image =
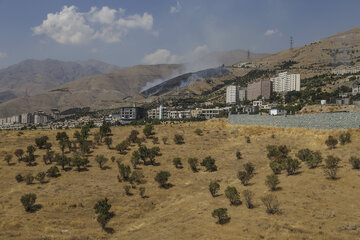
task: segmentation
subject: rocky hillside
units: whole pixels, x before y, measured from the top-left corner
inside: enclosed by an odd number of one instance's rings
[[[49,89],[80,78],[92,75],[106,73],[118,70],[120,67],[113,65],[104,63],[99,61],[93,60],[74,62],[65,62],[51,59],[41,60],[37,60],[29,59],[0,70],[0,102],[4,102],[17,97],[32,96],[40,93],[45,90]]]

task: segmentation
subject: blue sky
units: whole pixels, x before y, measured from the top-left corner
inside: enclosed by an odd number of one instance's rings
[[[26,59],[41,59],[52,58],[66,61],[96,59],[122,66],[129,66],[139,64],[172,63],[186,62],[212,51],[239,49],[271,53],[286,49],[289,45],[289,37],[294,36],[295,46],[301,46],[313,41],[359,26],[360,18],[358,11],[360,7],[360,0],[301,0],[177,0],[34,0],[0,0],[0,68],[6,67]]]

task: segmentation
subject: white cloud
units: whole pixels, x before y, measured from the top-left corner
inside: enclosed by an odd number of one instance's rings
[[[0,58],[4,58],[7,57],[7,54],[2,52],[0,52]]]
[[[171,6],[170,9],[170,13],[175,13],[179,12],[182,8],[182,7],[179,1],[177,1],[176,4],[176,6]]]
[[[202,45],[197,47],[196,47],[193,52],[193,55],[194,53],[195,57],[198,57],[202,55],[203,54],[207,53],[209,50],[209,49],[207,45]]]
[[[153,26],[153,19],[152,15],[145,12],[143,15],[136,14],[127,16],[125,16],[125,10],[121,8],[117,10],[104,6],[100,9],[96,7],[92,7],[89,12],[78,12],[76,6],[64,6],[60,12],[53,13],[49,13],[41,25],[34,27],[33,31],[35,35],[45,35],[62,44],[79,44],[88,42],[97,39],[109,43],[120,42],[124,36],[128,34],[129,30],[134,29],[141,29],[149,32]]]
[[[269,29],[263,34],[266,36],[268,36],[276,34],[282,34],[277,30],[279,29]]]

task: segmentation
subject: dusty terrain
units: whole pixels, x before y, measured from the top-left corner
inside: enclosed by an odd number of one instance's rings
[[[360,210],[359,206],[360,188],[360,171],[352,169],[348,161],[350,156],[359,155],[360,149],[360,129],[349,130],[352,137],[352,143],[329,150],[324,143],[329,134],[337,136],[341,131],[286,129],[256,126],[254,127],[232,126],[221,120],[204,122],[171,124],[155,126],[156,137],[159,137],[162,156],[156,157],[161,166],[140,166],[146,178],[146,194],[149,198],[141,199],[138,189],[130,189],[134,196],[126,196],[123,189],[124,184],[117,181],[118,168],[115,162],[107,162],[108,169],[100,170],[93,158],[98,154],[104,154],[108,157],[115,156],[117,160],[128,163],[132,151],[138,148],[134,145],[126,155],[121,155],[103,145],[96,148],[92,154],[88,171],[78,172],[74,169],[66,172],[61,170],[61,177],[49,179],[49,183],[41,184],[36,181],[31,185],[16,182],[15,175],[19,173],[37,173],[50,167],[42,162],[43,150],[36,150],[38,166],[28,167],[24,162],[18,163],[14,156],[12,167],[3,161],[4,151],[10,152],[34,143],[34,138],[44,135],[48,135],[55,151],[60,152],[55,136],[58,131],[23,131],[23,136],[18,136],[18,131],[0,131],[0,239],[356,239],[360,238]],[[324,175],[322,167],[310,169],[303,163],[298,175],[288,176],[285,172],[280,175],[280,190],[274,192],[281,204],[281,214],[268,215],[259,198],[269,192],[264,183],[266,175],[270,174],[269,161],[266,157],[266,148],[267,144],[286,144],[291,150],[290,156],[294,156],[299,149],[308,148],[321,151],[324,157],[330,154],[342,158],[338,181],[328,180]],[[228,185],[234,186],[239,190],[249,189],[255,193],[255,209],[247,209],[245,205],[231,206],[223,193]],[[106,226],[115,230],[112,234],[104,232],[97,222],[93,207],[97,200],[108,197],[115,215]],[[200,161],[207,156],[215,157],[218,172],[205,172],[203,166],[198,173],[193,173],[186,162],[189,157],[197,157]],[[253,162],[256,174],[245,188],[235,176],[245,162]],[[41,209],[33,213],[26,213],[19,199],[22,195],[31,192],[37,194],[37,203],[42,205]],[[142,133],[142,127],[127,127],[112,128],[113,146],[125,139],[134,128]],[[170,183],[174,185],[169,189],[160,189],[153,178],[161,169],[171,172]],[[224,225],[218,225],[210,213],[215,209],[221,207],[227,208],[231,221]],[[220,196],[213,198],[208,191],[209,182],[216,179],[220,180]],[[181,145],[174,144],[173,137],[175,133],[184,134],[185,144]],[[181,157],[184,169],[176,169],[171,162],[174,157]],[[242,152],[243,160],[237,160],[234,153],[238,150]],[[195,128],[203,129],[203,136],[199,136],[194,133]],[[164,135],[170,139],[165,146],[160,140]],[[153,142],[147,139],[146,146],[153,146]],[[252,143],[246,143],[245,136],[249,136]],[[74,130],[67,130],[72,139]]]

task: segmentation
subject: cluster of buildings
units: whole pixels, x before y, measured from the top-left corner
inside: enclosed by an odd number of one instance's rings
[[[332,70],[332,74],[340,75],[349,74],[355,74],[360,72],[360,66],[352,66],[354,67],[350,67],[337,69]]]
[[[45,124],[49,122],[51,120],[58,120],[60,117],[60,111],[56,109],[52,109],[50,114],[48,114],[42,111],[38,111],[33,113],[24,113],[19,115],[15,115],[10,117],[0,118],[0,126],[10,126],[14,125],[18,126],[23,125],[23,126],[28,125],[35,124],[33,125]]]
[[[270,79],[271,80],[262,80],[248,84],[247,88],[242,88],[238,86],[228,86],[226,90],[226,104],[235,104],[241,101],[248,100],[252,101],[256,100],[260,97],[264,99],[269,99],[272,92],[281,92],[296,91],[300,91],[300,74],[292,74],[287,72],[283,72],[278,74],[278,76]]]

